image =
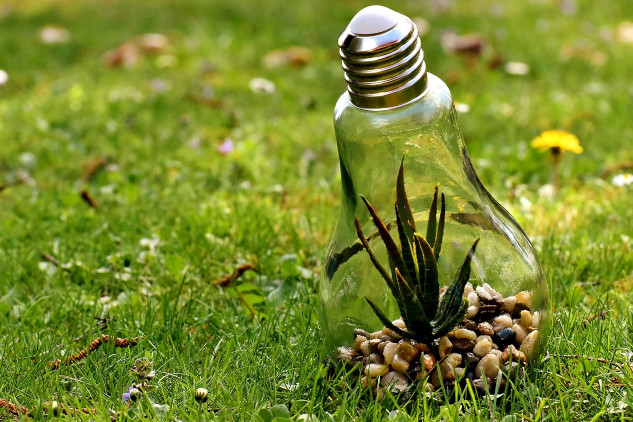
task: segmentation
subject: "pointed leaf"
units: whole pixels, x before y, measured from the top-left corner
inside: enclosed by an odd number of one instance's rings
[[[464,317],[467,311],[468,305],[468,301],[465,299],[463,297],[461,303],[459,303],[459,308],[453,313],[447,316],[449,317],[443,321],[439,321],[440,325],[434,327],[433,332],[433,336],[437,338],[443,336],[452,330]]]
[[[408,238],[411,243],[413,243],[413,234],[416,230],[415,222],[411,208],[405,189],[404,176],[404,156],[403,156],[396,183],[396,202],[400,211],[405,224],[404,227]]]
[[[438,306],[439,288],[438,271],[436,261],[429,243],[420,235],[416,233],[416,239],[420,246],[424,257],[425,273],[425,278],[424,291],[422,303],[428,319],[433,319],[436,315]]]
[[[400,298],[401,302],[399,305],[403,320],[411,333],[416,336],[430,331],[431,326],[422,306],[414,292],[403,277],[398,269],[395,269],[396,277],[396,282],[400,291]]]
[[[378,215],[374,207],[369,203],[365,197],[361,195],[361,198],[364,202],[373,220],[374,224],[377,228],[381,238],[386,247],[389,258],[393,263],[393,266],[404,270],[405,266],[401,255],[397,245],[391,236],[388,229],[385,226],[383,222]]]
[[[456,275],[452,284],[448,288],[444,296],[437,313],[437,316],[434,322],[440,321],[446,319],[453,312],[455,312],[462,300],[465,286],[470,276],[470,264],[475,252],[476,247],[480,239],[478,238],[474,242]]]
[[[419,240],[415,234],[414,237],[416,252],[416,257],[418,269],[418,287],[417,291],[419,302],[423,303],[424,288],[426,277],[426,270],[424,262],[424,257],[421,245]]]
[[[376,315],[384,326],[390,329],[395,332],[401,336],[410,338],[411,334],[406,332],[399,328],[395,326],[385,314],[372,302],[369,298],[365,297],[366,300]]]
[[[443,238],[444,229],[445,221],[445,197],[443,193],[441,195],[441,205],[439,221],[437,228],[437,233],[435,242],[434,247],[434,254],[436,261],[439,260]]]
[[[427,227],[426,238],[432,249],[435,243],[436,229],[437,200],[438,194],[438,186],[435,186],[434,194],[429,211],[429,214]]]
[[[405,230],[405,226],[400,216],[398,203],[396,202],[395,206],[396,220],[401,245],[402,257],[405,268],[403,269],[406,274],[410,284],[416,291],[418,284],[418,270],[413,254],[412,245],[407,236]]]
[[[373,253],[369,245],[367,238],[365,237],[359,222],[358,218],[355,218],[354,223],[356,228],[357,234],[363,246],[367,252],[369,256],[372,263],[381,275],[385,280],[392,291],[394,290],[395,284],[393,280],[389,275],[384,268],[379,262]]]

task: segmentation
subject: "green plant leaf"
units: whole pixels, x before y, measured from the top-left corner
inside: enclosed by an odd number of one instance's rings
[[[425,269],[424,280],[425,280],[424,285],[422,301],[423,307],[427,316],[430,320],[435,317],[438,308],[439,284],[437,264],[431,247],[427,241],[420,235],[416,233],[416,241],[420,246],[423,256]]]
[[[416,256],[418,269],[418,287],[417,292],[419,301],[423,301],[424,288],[426,277],[426,268],[424,262],[424,256],[421,245],[419,240],[414,234],[414,239],[416,252]]]
[[[403,222],[400,215],[398,203],[396,201],[395,205],[396,221],[401,245],[402,257],[404,264],[403,270],[408,278],[410,284],[415,288],[418,286],[418,271],[416,263],[414,259],[412,248],[412,243],[407,236]]]
[[[367,252],[369,256],[372,263],[379,272],[382,277],[383,277],[394,294],[395,283],[384,268],[379,262],[373,253],[369,245],[367,238],[365,237],[359,222],[358,218],[355,218],[354,223],[356,228],[357,234],[363,246]]]
[[[270,408],[270,412],[271,412],[273,417],[276,418],[290,418],[291,416],[289,411],[286,405],[283,404],[279,404],[274,406]]]
[[[262,409],[258,411],[258,412],[255,416],[255,418],[259,418],[264,422],[271,422],[273,418],[273,416],[272,412],[268,409]]]
[[[384,244],[385,244],[389,258],[392,261],[395,268],[405,268],[403,260],[397,245],[391,236],[388,229],[385,226],[383,222],[378,215],[374,207],[369,203],[365,197],[361,195],[361,198],[364,202],[370,214]]]
[[[396,281],[400,294],[400,301],[399,305],[402,317],[410,332],[415,336],[424,335],[423,333],[429,333],[431,328],[429,321],[423,308],[415,293],[408,284],[397,268],[395,269]]]
[[[433,331],[433,337],[439,337],[443,336],[452,330],[464,317],[467,311],[468,305],[468,301],[462,297],[462,300],[459,306],[456,310],[452,311],[447,314],[448,318],[442,321],[441,321],[439,325],[435,325]]]
[[[459,307],[463,297],[463,292],[466,284],[470,276],[470,267],[471,261],[480,238],[478,238],[472,245],[455,277],[453,283],[448,288],[440,304],[437,315],[432,324],[443,321],[450,317],[453,312],[456,312]]]
[[[410,243],[413,243],[413,234],[416,230],[415,222],[409,201],[405,191],[404,174],[404,157],[403,155],[396,183],[396,202],[405,224],[404,225],[405,232]]]
[[[444,229],[445,221],[445,196],[442,192],[441,197],[441,202],[440,215],[438,224],[437,229],[437,233],[433,250],[436,261],[439,260],[443,238]]]
[[[433,197],[429,211],[428,223],[427,226],[426,238],[432,249],[435,243],[436,232],[437,220],[436,222],[437,207],[438,187],[436,184],[434,192]]]
[[[388,328],[400,335],[404,337],[411,337],[410,334],[395,326],[385,314],[369,299],[366,296],[365,299],[381,322],[383,324]]]

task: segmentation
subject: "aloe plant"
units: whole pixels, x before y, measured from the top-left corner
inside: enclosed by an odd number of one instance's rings
[[[387,284],[398,306],[407,331],[398,328],[390,320],[369,298],[365,299],[383,324],[401,336],[411,338],[421,342],[428,343],[448,333],[462,320],[467,310],[468,302],[463,297],[464,288],[470,276],[470,264],[479,240],[475,240],[440,303],[439,296],[439,284],[437,262],[440,257],[445,221],[445,196],[441,194],[439,218],[437,218],[438,190],[436,185],[431,204],[425,238],[418,233],[404,185],[404,158],[397,175],[395,208],[397,229],[400,242],[399,247],[374,208],[365,197],[361,196],[386,248],[390,264],[391,274],[380,264],[370,247],[369,242],[363,233],[358,218],[354,218],[358,236],[371,261]]]

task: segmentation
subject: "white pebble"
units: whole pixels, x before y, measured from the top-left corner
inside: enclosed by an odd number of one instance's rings
[[[384,387],[391,390],[393,392],[399,393],[403,392],[407,389],[408,385],[408,381],[404,375],[398,372],[394,371],[390,371],[385,375],[381,377],[380,385]]]
[[[446,359],[443,361],[448,363],[454,368],[458,367],[462,362],[462,355],[458,353],[452,353],[448,355],[447,355]]]
[[[468,297],[470,294],[470,293],[474,291],[474,289],[471,283],[469,282],[467,282],[465,286],[463,295],[464,297]]]
[[[383,354],[384,360],[386,364],[391,364],[397,352],[398,348],[398,344],[396,343],[388,343],[384,348],[383,350]]]
[[[485,300],[489,302],[500,302],[503,300],[502,296],[487,283],[482,284],[484,285],[476,287],[476,291],[480,298]]]
[[[370,354],[370,345],[369,340],[364,340],[360,345],[359,350],[364,354],[362,355],[369,356]]]
[[[525,329],[520,325],[516,323],[512,326],[513,331],[516,333],[516,338],[515,336],[516,341],[520,343],[524,340],[527,335],[527,333]]]
[[[397,354],[396,353],[393,360],[390,365],[392,369],[393,369],[399,372],[404,373],[409,370],[410,365],[409,361],[406,360],[401,357]]]
[[[531,359],[536,349],[537,344],[539,336],[539,331],[535,330],[526,336],[522,343],[521,342],[520,351],[526,355],[527,359]]]
[[[393,321],[392,320],[392,324],[398,328],[403,329],[401,330],[406,330],[406,325],[402,319],[398,319]]]
[[[492,343],[489,339],[485,338],[484,338],[479,341],[476,344],[473,349],[473,353],[474,353],[478,356],[482,357],[487,355],[490,351],[492,348]]]
[[[531,327],[536,329],[539,328],[541,317],[540,313],[537,311],[535,311],[532,317]]]
[[[364,374],[372,378],[377,378],[375,377],[381,376],[387,373],[389,369],[387,365],[381,364],[374,364],[372,363],[365,366]]]
[[[474,306],[478,307],[479,305],[479,297],[476,292],[471,292],[467,297],[468,303],[469,301],[469,306]]]
[[[440,339],[438,347],[439,351],[440,359],[442,359],[449,354],[452,350],[452,343],[448,337],[444,336],[440,338]]]
[[[465,316],[467,318],[472,318],[477,315],[479,308],[476,306],[470,306],[467,308],[467,312]]]
[[[502,304],[501,309],[506,312],[511,313],[514,311],[517,301],[517,299],[515,296],[511,296],[504,299],[503,300]]]
[[[496,378],[499,371],[499,363],[500,365],[499,357],[493,354],[488,354],[479,361],[476,367],[475,373],[481,376],[484,376],[492,378]]]
[[[532,321],[532,317],[531,313],[527,310],[522,310],[520,313],[520,325],[524,327],[525,328],[529,328],[531,325]]]
[[[508,314],[503,314],[493,319],[492,324],[493,329],[495,333],[505,328],[508,328],[512,326],[513,322],[511,316]]]
[[[466,339],[474,341],[477,337],[476,333],[473,331],[467,329],[461,328],[462,329],[458,329],[453,332],[454,337],[458,339]]]
[[[356,336],[353,347],[357,350],[361,350],[362,351],[361,347],[364,342],[368,340],[366,337],[359,335],[357,336]],[[369,345],[367,342],[367,346]]]

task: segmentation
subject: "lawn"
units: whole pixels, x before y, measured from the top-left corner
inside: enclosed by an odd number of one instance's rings
[[[633,39],[629,0],[531,0],[522,2],[427,0],[382,2],[420,22],[427,69],[447,83],[460,107],[460,123],[473,164],[485,186],[517,219],[536,247],[551,287],[551,335],[541,356],[514,389],[476,398],[468,390],[376,400],[353,377],[329,365],[318,320],[318,287],[326,249],[338,217],[341,187],[331,110],[345,87],[336,40],[354,14],[369,3],[358,1],[85,0],[4,1],[0,6],[0,90],[0,407],[0,421],[14,417],[2,400],[25,407],[19,419],[52,417],[51,402],[90,411],[93,421],[140,416],[168,420],[250,420],[263,409],[286,407],[293,420],[399,420],[489,420],[518,421],[633,420],[633,185],[615,186],[612,177],[633,171],[633,127],[631,123]],[[564,154],[560,166],[561,190],[552,195],[550,157],[530,147],[530,141],[547,129],[562,129],[579,136],[583,154]],[[154,391],[133,406],[121,399],[135,379],[130,369],[143,357],[152,362]],[[480,34],[482,54],[467,56],[448,51],[448,34]],[[102,334],[139,341],[131,348],[106,342],[78,362],[63,363]],[[198,387],[209,389],[208,401],[202,405],[193,399]],[[256,270],[216,283],[250,263]],[[55,371],[47,366],[59,358],[63,362]]]

